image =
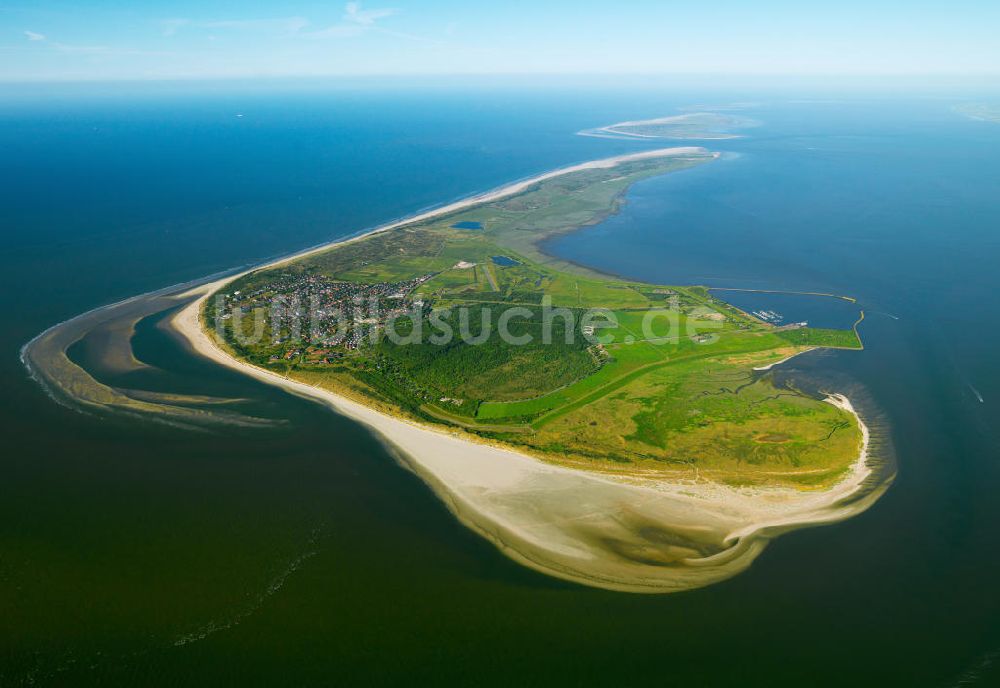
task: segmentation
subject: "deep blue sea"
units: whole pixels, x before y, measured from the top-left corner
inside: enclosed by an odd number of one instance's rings
[[[794,91],[722,92],[644,88],[385,87],[315,84],[0,86],[0,274],[5,316],[0,327],[0,442],[0,685],[361,685],[459,683],[464,685],[919,686],[1000,685],[1000,304],[1000,125],[966,119],[951,109],[956,103],[997,99],[996,94],[877,96]],[[686,106],[754,102],[743,114],[761,122],[741,139],[703,142],[724,154],[714,163],[635,185],[618,216],[547,244],[559,256],[629,277],[658,282],[852,295],[865,311],[863,352],[817,352],[791,366],[858,400],[889,441],[899,478],[873,509],[843,524],[793,533],[775,541],[747,573],[711,588],[670,596],[633,596],[578,587],[523,569],[458,524],[418,480],[401,469],[364,430],[311,404],[194,360],[150,322],[139,323],[135,345],[147,362],[196,384],[224,386],[275,419],[271,427],[198,432],[80,414],[55,404],[29,379],[17,356],[21,345],[48,326],[101,304],[316,244],[557,166],[663,145],[575,136],[577,131],[620,121],[667,116]],[[828,305],[732,294],[742,308],[774,308],[792,319],[839,326],[853,316]]]

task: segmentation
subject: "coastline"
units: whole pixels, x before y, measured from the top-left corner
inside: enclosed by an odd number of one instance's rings
[[[758,372],[764,372],[769,370],[786,362],[804,354],[817,349],[819,347],[807,347],[802,350],[792,354],[775,362],[761,366],[753,367],[752,370]]]
[[[256,270],[271,268],[326,250],[334,246],[352,243],[370,236],[408,225],[451,214],[469,207],[498,200],[521,192],[542,181],[567,174],[590,169],[598,169],[614,167],[622,163],[654,158],[709,154],[714,159],[719,157],[720,153],[713,153],[701,146],[676,146],[628,154],[570,165],[514,182],[434,208],[381,225],[355,235],[325,243],[252,267],[231,276],[227,281],[231,281]]]
[[[195,285],[191,283],[96,309],[44,332],[26,345],[23,357],[29,370],[44,369],[46,381],[83,405],[113,407],[119,410],[156,412],[156,404],[121,398],[66,358],[65,349],[87,329],[140,313],[179,309],[165,324],[198,354],[228,368],[322,404],[370,428],[402,465],[417,474],[463,524],[485,537],[509,557],[535,570],[572,582],[618,591],[659,593],[693,589],[729,578],[748,567],[773,536],[789,530],[845,519],[866,509],[887,485],[868,482],[873,472],[867,461],[870,432],[846,396],[826,399],[853,415],[863,431],[859,457],[845,477],[828,490],[813,491],[784,488],[744,488],[693,480],[684,481],[604,474],[555,465],[506,447],[475,440],[462,432],[425,425],[386,413],[345,396],[296,381],[237,359],[224,350],[204,327],[200,317],[204,300],[226,284],[254,270],[276,266],[331,247],[517,193],[542,180],[584,169],[608,167],[640,158],[707,153],[702,148],[680,147],[615,157],[561,168],[358,234]]]
[[[631,120],[578,131],[576,135],[598,138],[604,138],[621,140],[648,141],[659,139],[690,140],[708,140],[719,141],[743,138],[742,135],[730,133],[726,131],[712,131],[711,125],[699,130],[691,132],[676,132],[661,134],[648,134],[631,131],[623,131],[622,128],[630,127],[680,124],[694,120],[707,115],[718,117],[718,113],[686,112],[680,114],[644,120]]]

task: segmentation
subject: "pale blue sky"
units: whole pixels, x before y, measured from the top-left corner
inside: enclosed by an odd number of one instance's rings
[[[377,0],[355,3],[284,0],[8,0],[0,6],[0,80],[132,79],[397,74],[593,74],[597,73],[859,75],[903,74],[1000,75],[1000,0],[935,2],[884,0],[821,2],[773,0],[744,1],[516,2]]]

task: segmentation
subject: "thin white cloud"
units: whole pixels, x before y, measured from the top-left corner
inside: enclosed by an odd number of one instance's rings
[[[438,40],[419,35],[377,27],[374,29],[382,34],[406,40],[417,42],[433,44],[440,44],[442,43]]]
[[[70,45],[59,43],[52,43],[53,48],[61,52],[69,54],[92,55],[123,54],[131,54],[132,51],[127,51],[102,45]]]
[[[293,17],[235,20],[212,21],[197,23],[198,27],[210,29],[224,29],[270,31],[291,34],[297,33],[310,24],[304,17],[292,16]]]
[[[179,29],[191,24],[191,20],[180,18],[175,18],[161,21],[162,36],[169,37],[175,35]]]
[[[176,57],[176,53],[168,51],[142,49],[122,46],[94,45],[80,45],[48,42],[52,49],[64,54],[71,55],[87,56],[111,58],[138,56]]]
[[[170,55],[168,53],[123,47],[115,47],[104,45],[87,45],[67,44],[56,41],[50,41],[46,35],[37,32],[25,30],[24,33],[28,41],[45,43],[48,49],[70,55],[114,56],[129,55]]]
[[[396,13],[396,9],[387,8],[366,10],[362,8],[361,3],[357,2],[349,2],[345,7],[344,21],[365,26],[373,25],[378,20],[390,16]]]
[[[365,32],[366,27],[355,24],[335,24],[319,30],[301,33],[301,36],[312,39],[337,38],[342,38],[356,36]]]
[[[174,36],[183,28],[210,30],[254,31],[268,33],[275,33],[287,36],[297,34],[311,23],[305,18],[298,16],[283,17],[247,19],[197,21],[185,18],[174,18],[160,21],[162,35],[166,37]]]
[[[391,8],[363,9],[360,2],[350,2],[346,4],[344,14],[340,22],[322,29],[301,34],[308,38],[320,39],[327,38],[339,38],[356,36],[371,30],[386,31],[375,24],[380,20],[393,15],[398,11]]]
[[[46,49],[52,51],[69,55],[94,56],[107,56],[111,57],[122,56],[151,55],[162,56],[172,56],[173,53],[132,48],[119,46],[67,44],[54,40],[50,40],[46,35],[36,32],[27,30],[23,32],[28,41],[33,42],[43,43]],[[13,46],[7,46],[2,49],[19,50]]]
[[[311,39],[343,38],[357,36],[372,30],[404,38],[420,40],[407,34],[397,34],[378,26],[378,21],[396,14],[398,10],[391,8],[365,9],[360,2],[348,2],[344,7],[343,15],[338,23],[313,30],[306,30],[313,24],[307,19],[300,16],[269,18],[198,21],[178,18],[162,20],[160,23],[162,34],[167,37],[175,35],[180,29],[188,27],[196,29],[212,30],[253,31],[278,34],[283,37],[297,37]]]

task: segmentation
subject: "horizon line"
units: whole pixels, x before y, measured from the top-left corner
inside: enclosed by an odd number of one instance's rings
[[[539,80],[608,79],[618,78],[641,79],[699,79],[708,78],[734,80],[786,79],[791,80],[828,79],[867,81],[891,79],[906,80],[930,79],[936,81],[953,80],[957,82],[982,81],[995,81],[994,86],[1000,88],[1000,70],[993,72],[865,72],[723,72],[717,71],[693,72],[629,72],[625,71],[605,72],[435,72],[418,74],[402,72],[342,73],[312,74],[218,74],[196,75],[187,74],[136,76],[48,76],[0,77],[0,85],[110,83],[123,84],[235,82],[322,81],[350,81],[398,79],[402,80],[517,79]]]

